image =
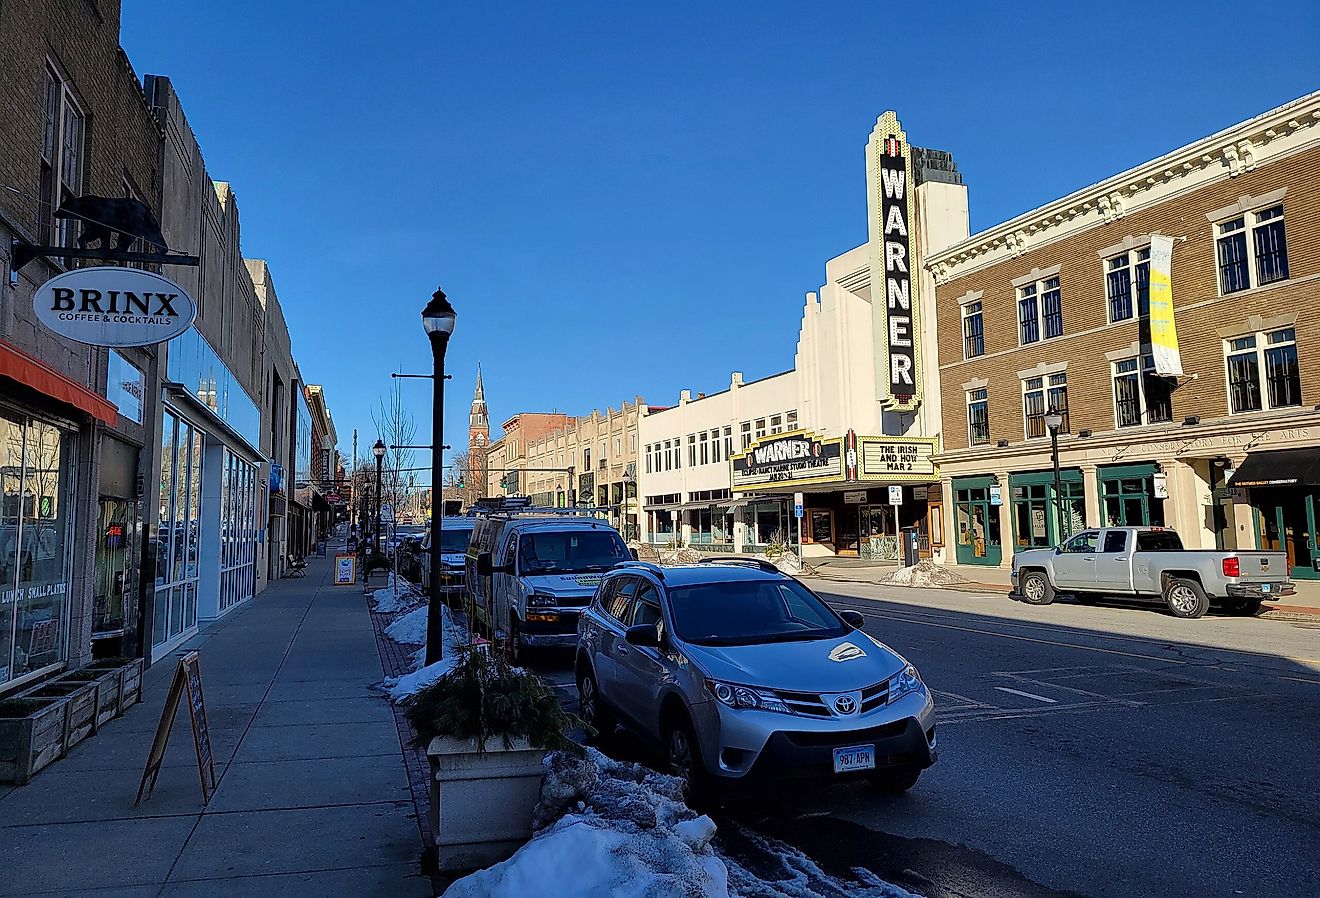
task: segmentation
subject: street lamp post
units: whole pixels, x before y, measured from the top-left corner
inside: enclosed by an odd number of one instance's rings
[[[1053,471],[1055,516],[1059,544],[1064,540],[1063,508],[1058,437],[1063,421],[1062,415],[1052,406],[1045,416],[1044,420],[1050,434]]]
[[[445,357],[449,340],[456,323],[456,313],[441,289],[437,289],[420,315],[431,346],[433,355],[433,419],[431,487],[432,491],[431,515],[429,589],[425,662],[429,665],[441,660],[443,653],[443,621],[441,608],[442,566],[442,522],[444,506],[442,484],[443,460],[443,425]]]
[[[381,504],[382,482],[382,466],[386,448],[383,440],[379,438],[373,446],[373,451],[376,461],[375,504],[375,531],[373,545],[373,555],[379,556],[381,552],[380,538],[381,534]]]

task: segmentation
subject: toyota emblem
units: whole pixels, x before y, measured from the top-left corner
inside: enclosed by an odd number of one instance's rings
[[[850,715],[856,711],[857,706],[855,701],[850,695],[843,695],[836,698],[834,702],[834,706],[837,712],[842,715]]]

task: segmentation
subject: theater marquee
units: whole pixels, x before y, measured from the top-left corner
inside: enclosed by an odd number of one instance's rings
[[[744,452],[731,458],[731,486],[734,491],[744,491],[762,487],[786,487],[841,479],[843,475],[843,458],[840,438],[824,439],[808,431],[797,431],[764,438],[754,443]]]

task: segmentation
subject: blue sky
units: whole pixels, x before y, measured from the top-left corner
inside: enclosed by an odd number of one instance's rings
[[[124,0],[122,41],[139,74],[168,74],[177,86],[214,178],[233,182],[240,203],[244,254],[269,260],[305,378],[324,384],[345,454],[356,426],[365,446],[375,439],[370,411],[391,386],[389,371],[429,371],[430,359],[418,312],[441,283],[460,314],[450,351],[446,440],[462,446],[477,361],[481,361],[494,422],[521,410],[588,412],[639,394],[654,404],[670,404],[680,389],[720,390],[734,369],[754,378],[791,367],[804,293],[819,287],[827,259],[865,240],[864,145],[877,115],[893,107],[914,144],[951,150],[968,184],[975,231],[1320,87],[1314,48],[1320,25],[1312,3],[1277,0],[1266,14],[1240,2],[1060,4],[716,3],[458,3],[399,0],[370,4],[340,0]],[[430,434],[429,384],[405,380],[421,434]]]

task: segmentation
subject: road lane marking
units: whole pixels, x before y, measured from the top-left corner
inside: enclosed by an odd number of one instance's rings
[[[1008,639],[1012,639],[1075,649],[1079,649],[1158,662],[1165,664],[1188,664],[1187,660],[1148,655],[1098,647],[998,632],[929,621],[911,617],[901,618],[909,623],[975,633]],[[880,616],[872,609],[870,614]],[[1134,639],[1142,639],[1139,637],[1130,637]],[[853,610],[865,610],[858,608]]]
[[[915,623],[929,623],[917,619],[921,616],[938,616],[943,618],[983,613],[949,610],[927,606],[906,605],[898,600],[839,593],[825,593],[826,596],[889,606],[898,604],[904,607],[887,607],[880,609],[853,608],[876,616],[894,616],[898,619]],[[1143,642],[1165,645],[1174,640],[1170,637],[1148,636],[1093,632],[1092,638]],[[1263,651],[1187,643],[1202,650],[1260,657],[1270,656],[1269,652]],[[1006,626],[1030,630],[1053,630],[1055,625],[1008,618],[999,618],[999,622]],[[1320,672],[1320,659],[1281,655],[1271,655],[1281,660],[1297,663]],[[1019,638],[989,631],[973,630],[972,632],[988,632],[992,635],[1001,635],[1007,638]],[[1189,662],[1181,660],[1157,659],[1170,663],[1184,664]],[[1072,644],[1044,641],[1050,644],[1078,647]],[[848,607],[842,602],[835,601],[830,603],[842,607]],[[1132,657],[1149,658],[1143,655],[1132,655]],[[1228,618],[1214,618],[1216,622]],[[1078,626],[1073,623],[1064,626]],[[1092,649],[1096,651],[1107,651],[1102,649]]]
[[[1303,678],[1279,675],[1278,678],[1280,679],[1306,683],[1320,685],[1320,680],[1315,680]]]
[[[993,689],[1025,697],[1052,704],[1058,704],[1057,700],[1043,696],[1007,687],[997,686]]]

